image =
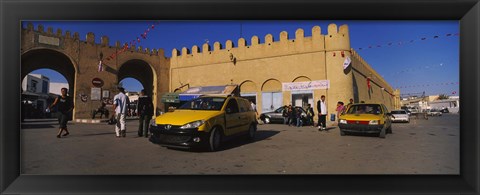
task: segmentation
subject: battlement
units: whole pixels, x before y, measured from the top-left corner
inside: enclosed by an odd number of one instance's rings
[[[80,40],[78,32],[74,32],[73,38],[70,31],[65,31],[64,35],[62,29],[56,29],[55,34],[53,33],[54,31],[52,27],[48,27],[46,32],[44,29],[44,26],[40,24],[37,27],[37,29],[35,29],[32,23],[28,23],[26,27],[22,29],[23,31],[36,33],[47,36],[59,38],[68,41],[68,40],[79,41],[83,43],[94,45],[100,47],[115,47],[119,49],[123,48],[125,44],[122,44],[117,40],[114,45],[110,45],[110,41],[108,36],[102,36],[99,43],[95,43],[95,34],[91,32],[87,33],[85,41]],[[128,51],[136,52],[151,55],[157,55],[164,56],[164,49],[153,49],[138,47],[136,48],[129,48]]]
[[[315,26],[311,29],[312,35],[309,37],[305,37],[304,30],[300,28],[295,31],[294,39],[289,39],[289,34],[285,31],[279,32],[279,40],[274,40],[273,34],[268,34],[263,37],[264,42],[260,44],[260,39],[257,35],[250,37],[250,45],[247,45],[246,39],[242,37],[236,41],[237,45],[231,40],[225,41],[225,47],[219,42],[214,42],[213,48],[207,43],[203,44],[201,52],[196,44],[190,48],[182,47],[181,52],[177,49],[172,49],[172,60],[177,63],[173,66],[187,66],[197,64],[200,62],[209,63],[222,63],[231,61],[232,56],[238,61],[258,58],[261,57],[272,57],[284,55],[289,55],[298,53],[328,51],[350,51],[350,45],[348,27],[347,25],[343,25],[338,28],[336,24],[330,24],[326,35],[322,34],[320,26]]]
[[[360,64],[356,64],[354,65],[356,69],[366,76],[371,78],[370,79],[374,82],[375,82],[379,84],[383,87],[390,92],[394,91],[392,87],[385,81],[383,77],[374,70],[352,47],[351,51],[351,55],[352,61],[356,60],[356,61],[360,62]]]

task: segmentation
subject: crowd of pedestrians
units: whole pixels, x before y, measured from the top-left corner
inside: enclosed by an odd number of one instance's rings
[[[307,106],[304,111],[303,108],[290,105],[284,105],[283,108],[282,115],[284,119],[284,124],[290,126],[297,126],[295,127],[305,126],[318,127],[318,131],[326,131],[328,130],[326,126],[328,110],[327,107],[326,98],[323,94],[320,99],[316,102],[318,117],[318,122],[315,124],[314,120],[315,112],[311,104],[307,104]],[[354,103],[354,99],[350,99],[348,104],[346,106],[343,101],[338,101],[336,109],[334,114],[332,113],[331,121],[338,121],[338,117],[342,115],[349,106]]]

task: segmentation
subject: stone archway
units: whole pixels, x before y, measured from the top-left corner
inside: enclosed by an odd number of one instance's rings
[[[142,60],[137,59],[133,59],[129,60],[122,64],[118,70],[117,77],[117,83],[126,78],[133,78],[137,80],[141,83],[144,88],[146,95],[151,96],[155,107],[157,107],[156,80],[157,82],[156,76],[151,65],[146,62]]]
[[[69,95],[74,97],[74,90],[76,75],[77,72],[74,64],[70,58],[66,55],[60,52],[50,49],[36,49],[25,52],[21,57],[21,78],[23,79],[26,75],[35,70],[46,68],[47,69],[51,69],[56,71],[66,78],[69,85]]]
[[[75,97],[76,93],[75,86],[76,84],[77,70],[76,66],[72,60],[68,56],[61,52],[51,49],[43,48],[41,49],[35,49],[27,51],[21,55],[21,79],[25,78],[27,74],[36,70],[41,69],[50,69],[56,71],[66,78],[69,87],[68,94],[73,100],[74,104],[77,102]],[[75,108],[73,112],[73,117],[75,120]]]

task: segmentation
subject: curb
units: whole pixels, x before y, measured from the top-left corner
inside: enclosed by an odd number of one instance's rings
[[[107,123],[107,121],[110,119],[76,119],[73,121],[71,122],[78,123],[83,123],[92,124]],[[138,120],[138,118],[127,118],[126,121],[134,120]]]
[[[75,119],[75,121],[73,122],[78,123],[105,123],[109,120],[107,119]]]

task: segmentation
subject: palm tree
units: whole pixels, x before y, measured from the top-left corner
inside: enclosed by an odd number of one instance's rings
[[[448,95],[444,94],[440,94],[438,98],[440,100],[447,99],[450,97]]]

